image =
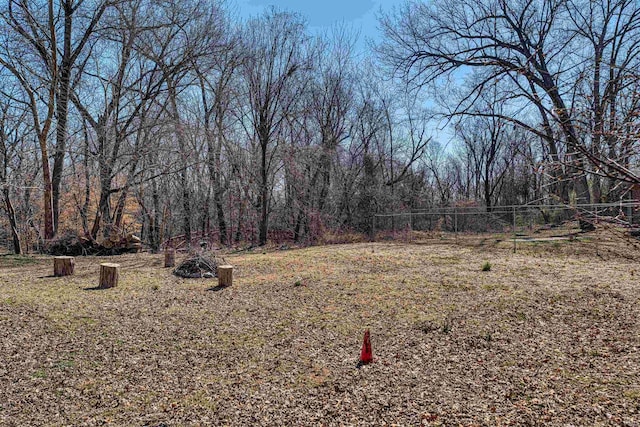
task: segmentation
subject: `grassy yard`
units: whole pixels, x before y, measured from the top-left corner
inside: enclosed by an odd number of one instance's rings
[[[118,288],[97,291],[98,264],[108,258],[77,258],[74,277],[53,278],[51,258],[0,256],[0,425],[115,425],[119,426],[248,425],[630,425],[640,425],[639,272],[636,260],[577,251],[584,243],[522,244],[514,255],[506,244],[483,247],[388,243],[340,245],[263,253],[259,251],[224,255],[235,268],[234,286],[216,292],[214,279],[178,279],[162,266],[162,255],[137,254],[107,259],[123,265]],[[364,329],[370,328],[375,363],[356,369]]]

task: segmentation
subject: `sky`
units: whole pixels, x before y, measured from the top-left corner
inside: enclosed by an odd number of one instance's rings
[[[393,6],[400,6],[405,0],[324,0],[320,1],[314,0],[235,0],[240,14],[244,18],[259,15],[270,6],[275,6],[280,9],[299,13],[306,18],[310,30],[321,32],[329,29],[335,25],[344,25],[361,35],[357,45],[361,50],[366,47],[365,39],[370,39],[374,41],[379,40],[379,33],[377,17],[380,11],[387,12],[392,10]]]

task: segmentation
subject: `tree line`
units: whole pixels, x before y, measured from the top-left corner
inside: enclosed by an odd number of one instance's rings
[[[592,202],[625,198],[639,181],[636,168],[639,6],[631,0],[593,2],[546,0],[507,2],[502,0],[410,2],[379,19],[384,40],[365,54],[355,49],[356,38],[347,28],[337,27],[325,34],[312,34],[298,14],[272,9],[245,21],[233,15],[223,3],[201,0],[4,0],[0,6],[0,178],[4,234],[16,253],[73,232],[93,241],[133,230],[154,250],[177,235],[187,242],[213,238],[223,245],[246,242],[263,245],[277,232],[299,242],[315,242],[327,231],[371,233],[373,214],[474,202],[489,209],[499,204]]]

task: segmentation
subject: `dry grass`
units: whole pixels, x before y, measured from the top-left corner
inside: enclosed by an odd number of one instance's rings
[[[77,258],[76,273],[72,278],[51,278],[52,262],[47,258],[0,257],[0,414],[0,425],[319,425],[640,425],[640,348],[637,264],[626,258],[587,251],[588,243],[575,241],[551,245],[521,245],[515,255],[499,242],[461,247],[427,244],[356,244],[285,251],[233,254],[224,257],[237,268],[233,286],[216,292],[210,279],[177,279],[161,266],[161,257],[145,254],[117,257],[123,268],[119,288],[96,291],[99,258]],[[365,327],[371,329],[375,364],[355,369]],[[484,261],[491,263],[491,271],[481,271]]]

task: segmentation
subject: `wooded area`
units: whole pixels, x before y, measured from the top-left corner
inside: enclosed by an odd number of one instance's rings
[[[0,6],[0,181],[3,200],[0,234],[16,253],[45,249],[47,242],[75,235],[92,242],[114,242],[134,233],[155,252],[171,238],[171,244],[214,240],[223,245],[245,242],[262,245],[276,235],[299,242],[314,243],[327,231],[371,232],[373,214],[475,203],[489,210],[497,205],[605,202],[629,199],[640,180],[637,169],[639,83],[640,4],[632,0],[583,1],[579,0],[460,0],[412,1],[380,19],[385,40],[366,55],[355,50],[356,37],[343,27],[322,35],[312,34],[299,15],[273,9],[248,21],[235,17],[223,2],[189,0],[170,2],[155,0],[4,0]]]

